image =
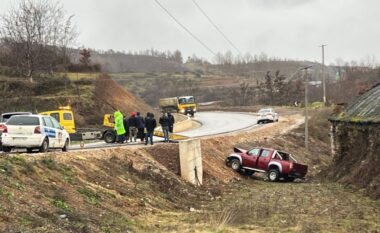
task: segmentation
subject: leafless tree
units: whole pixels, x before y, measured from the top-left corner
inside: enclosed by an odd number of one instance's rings
[[[72,24],[73,15],[67,16],[60,2],[45,0],[22,0],[17,7],[11,9],[0,17],[0,35],[2,39],[2,43],[6,47],[10,54],[14,54],[18,59],[15,64],[21,71],[33,83],[33,76],[34,72],[51,70],[54,66],[59,56],[66,56],[66,49],[75,39],[77,35],[75,28]]]

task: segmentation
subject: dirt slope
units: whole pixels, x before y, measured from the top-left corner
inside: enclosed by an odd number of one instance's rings
[[[157,112],[143,101],[129,92],[125,90],[122,86],[118,85],[114,80],[107,75],[103,74],[96,79],[94,83],[94,89],[92,94],[91,103],[87,104],[81,104],[73,105],[76,111],[87,124],[101,124],[103,119],[104,114],[111,113],[118,109],[125,115],[130,115],[131,112],[141,112],[144,116],[148,112],[153,112],[157,117],[159,112]]]
[[[292,152],[303,162],[309,165],[312,177],[328,162],[328,144],[324,143],[324,134],[329,131],[324,125],[324,121],[311,121],[311,151],[306,153],[302,147],[302,127],[295,127],[303,122],[301,116],[293,116],[252,131],[202,139],[202,147],[204,170],[204,187],[195,187],[181,180],[178,175],[178,144],[158,144],[146,147],[129,147],[64,153],[6,156],[0,158],[0,232],[150,232],[379,232],[380,226],[377,220],[380,216],[379,203],[332,183],[320,183],[312,180],[300,183],[272,183],[264,181],[262,176],[245,177],[233,172],[224,165],[224,159],[234,146],[269,145]],[[323,118],[326,112],[315,113],[317,118]]]

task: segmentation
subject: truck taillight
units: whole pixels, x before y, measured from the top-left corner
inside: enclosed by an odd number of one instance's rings
[[[41,131],[39,126],[37,126],[34,131],[34,134],[41,134]]]
[[[289,167],[291,171],[293,168],[293,163],[290,163],[290,167]]]
[[[1,125],[1,128],[0,128],[2,131],[2,133],[8,133],[8,129],[5,125]]]

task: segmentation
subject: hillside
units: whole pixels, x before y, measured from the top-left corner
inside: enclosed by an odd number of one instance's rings
[[[76,120],[77,126],[81,127],[93,125],[101,125],[103,122],[103,116],[107,113],[113,113],[117,108],[127,114],[133,111],[139,111],[144,114],[148,112],[158,113],[143,101],[127,91],[106,75],[98,75],[93,78],[86,78],[86,76],[79,78],[68,78],[64,75],[60,76],[36,78],[34,84],[22,78],[8,77],[0,77],[0,95],[2,99],[0,102],[0,112],[25,111],[29,111],[35,113],[57,109],[60,106],[72,106]]]
[[[1,179],[0,196],[0,231],[7,232],[121,232],[281,232],[377,232],[380,226],[377,220],[380,216],[379,203],[353,192],[334,183],[322,183],[314,177],[330,162],[328,145],[325,140],[328,129],[325,121],[316,119],[325,119],[331,110],[322,110],[315,113],[311,122],[311,149],[308,153],[302,148],[301,121],[302,117],[296,115],[284,117],[276,124],[269,124],[261,128],[247,132],[202,139],[202,147],[204,174],[204,186],[197,187],[184,182],[178,175],[178,144],[157,144],[151,147],[131,147],[62,153],[38,154],[31,156],[20,154],[0,158],[0,175]],[[224,165],[224,159],[235,145],[250,147],[254,145],[272,145],[295,154],[299,160],[309,165],[310,173],[306,182],[288,183],[284,182],[272,183],[265,181],[264,176],[255,175],[251,178],[239,175]]]

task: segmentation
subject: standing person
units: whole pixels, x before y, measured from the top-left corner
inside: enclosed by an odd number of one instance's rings
[[[129,133],[130,141],[131,143],[133,139],[135,143],[136,142],[137,132],[137,122],[136,113],[134,112],[132,112],[130,117],[129,117],[128,121]]]
[[[115,125],[115,129],[117,136],[117,142],[119,143],[123,143],[125,139],[124,133],[125,135],[125,130],[123,122],[123,115],[118,109],[114,114]]]
[[[169,126],[170,124],[169,119],[167,115],[167,113],[163,112],[162,116],[160,117],[159,122],[161,126],[164,136],[164,142],[169,142]]]
[[[169,112],[168,114],[169,122],[169,132],[172,133],[173,133],[174,126],[175,120],[174,116]]]
[[[145,145],[149,144],[148,143],[148,140],[150,140],[150,144],[153,145],[153,136],[154,130],[156,127],[157,126],[156,119],[154,119],[154,114],[152,113],[147,113],[147,117],[145,119],[145,125],[147,133],[146,132],[145,141]]]
[[[129,139],[129,129],[128,122],[128,118],[126,115],[123,120],[124,127],[126,132],[125,134],[126,140],[127,143]]]
[[[137,130],[138,128],[137,136],[141,141],[142,143],[144,140],[145,136],[144,134],[145,122],[144,118],[140,115],[140,112],[137,112]]]

